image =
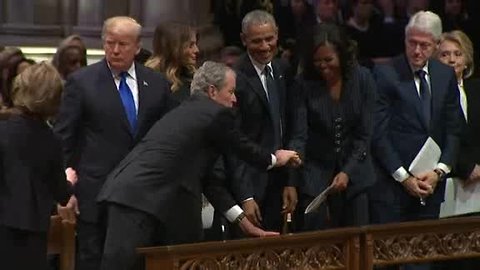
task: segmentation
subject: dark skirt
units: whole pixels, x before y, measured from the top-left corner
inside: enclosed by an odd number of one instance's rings
[[[0,269],[31,270],[31,269],[40,270],[47,270],[47,232],[36,232],[23,230],[0,225]]]

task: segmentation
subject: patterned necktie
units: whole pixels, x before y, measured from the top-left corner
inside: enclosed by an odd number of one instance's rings
[[[129,124],[130,124],[131,132],[134,135],[136,131],[137,125],[137,118],[134,99],[131,90],[128,85],[126,81],[128,74],[127,72],[121,72],[120,75],[119,93],[126,113]]]
[[[280,109],[280,104],[278,92],[275,81],[272,76],[272,72],[270,67],[266,64],[264,71],[266,77],[266,81],[268,97],[272,119],[272,124],[274,128],[274,146],[275,150],[281,148],[281,137],[282,137]]]
[[[428,127],[430,125],[431,113],[431,95],[428,83],[425,76],[426,76],[426,72],[423,70],[419,70],[415,72],[416,76],[420,79],[420,97],[422,104],[423,111],[425,123],[426,123]]]

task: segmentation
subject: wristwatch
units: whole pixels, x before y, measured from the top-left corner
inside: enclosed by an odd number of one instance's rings
[[[246,216],[244,212],[240,213],[234,221],[233,223],[235,224],[239,224]]]
[[[434,169],[434,171],[437,175],[439,179],[439,181],[442,181],[445,175],[445,172],[441,169],[438,168]]]

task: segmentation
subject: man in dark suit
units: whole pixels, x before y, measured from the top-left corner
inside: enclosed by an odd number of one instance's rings
[[[439,218],[440,202],[443,202],[445,188],[444,175],[450,172],[457,155],[462,124],[461,112],[456,78],[453,69],[434,59],[430,59],[436,48],[442,31],[440,18],[432,12],[421,11],[412,16],[406,28],[406,36],[405,40],[406,50],[405,55],[395,58],[390,63],[376,67],[375,72],[378,88],[378,98],[375,110],[375,132],[373,142],[373,151],[378,167],[378,181],[371,193],[372,222],[377,223],[397,222]],[[414,176],[408,170],[411,163],[429,137],[437,143],[441,150],[441,155],[435,168]],[[405,269],[429,269],[429,265],[413,266],[405,266]]]
[[[78,198],[79,216],[77,222],[78,253],[76,258],[77,270],[92,270],[99,269],[101,257],[103,252],[105,229],[101,219],[101,212],[95,200],[108,174],[120,162],[156,121],[162,117],[169,107],[169,89],[167,81],[160,75],[135,62],[134,57],[140,49],[140,40],[141,26],[130,17],[114,17],[105,21],[102,34],[105,53],[105,59],[95,64],[86,67],[71,75],[68,79],[62,105],[54,129],[62,139],[66,161],[67,173],[79,178],[74,195],[67,206],[74,209]]]
[[[277,51],[278,29],[273,16],[265,11],[257,10],[247,13],[242,22],[242,28],[241,39],[248,52],[239,59],[236,66],[237,78],[238,122],[241,129],[249,138],[257,142],[268,151],[272,152],[283,147],[286,137],[287,128],[286,124],[287,90],[286,66],[277,60],[273,59]],[[296,190],[293,183],[287,183],[286,171],[282,168],[266,171],[258,169],[243,162],[238,162],[231,184],[231,188],[237,200],[242,206],[248,218],[257,225],[261,225],[265,228],[278,230],[281,226],[282,216],[281,212],[292,212],[295,208],[297,201]]]
[[[256,236],[274,235],[277,233],[267,232],[253,226],[242,214],[222,183],[212,183],[212,178],[207,175],[221,153],[233,153],[250,162],[263,171],[272,166],[281,166],[297,156],[296,152],[284,150],[276,151],[275,156],[250,141],[235,128],[234,115],[231,109],[235,100],[235,74],[231,69],[222,64],[207,61],[196,71],[191,86],[193,96],[156,123],[143,139],[109,176],[97,200],[108,204],[108,225],[104,256],[102,260],[102,269],[106,270],[131,269],[136,259],[135,248],[140,246],[173,244],[193,242],[201,240],[202,234],[201,210],[202,206],[202,191],[214,206],[232,222],[237,221],[242,229],[249,234]]]

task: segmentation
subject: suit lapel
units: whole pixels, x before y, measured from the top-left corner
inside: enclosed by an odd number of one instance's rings
[[[104,59],[104,66],[102,69],[103,74],[100,75],[98,84],[102,95],[105,95],[104,100],[111,101],[112,106],[112,110],[115,111],[115,115],[118,115],[123,126],[128,134],[131,134],[130,129],[130,125],[121,99],[120,94],[116,85],[110,69],[107,63]]]
[[[145,79],[145,75],[141,67],[139,67],[139,63],[135,65],[137,83],[138,95],[138,102],[137,125],[137,133],[135,134],[139,134],[143,127],[146,110],[147,107],[146,104],[148,102],[149,86],[148,82]]]
[[[240,65],[240,71],[247,77],[247,81],[250,85],[254,91],[259,97],[263,104],[267,110],[268,111],[270,111],[267,97],[262,83],[255,69],[248,56],[248,55],[245,54],[243,60]]]
[[[436,72],[436,68],[434,60],[430,60],[429,63],[430,86],[431,95],[432,103],[431,102],[432,110],[432,121],[434,121],[433,117],[443,115],[439,112],[442,108],[442,96],[444,96],[442,93],[444,88],[448,87],[448,81],[445,81],[446,76],[442,76]]]
[[[406,56],[402,56],[401,58],[397,58],[394,64],[397,71],[399,75],[400,89],[405,89],[408,93],[405,95],[414,106],[416,110],[418,117],[417,118],[425,130],[429,131],[429,124],[425,122],[425,118],[423,115],[423,110],[421,101],[416,87],[413,73],[407,61]]]

